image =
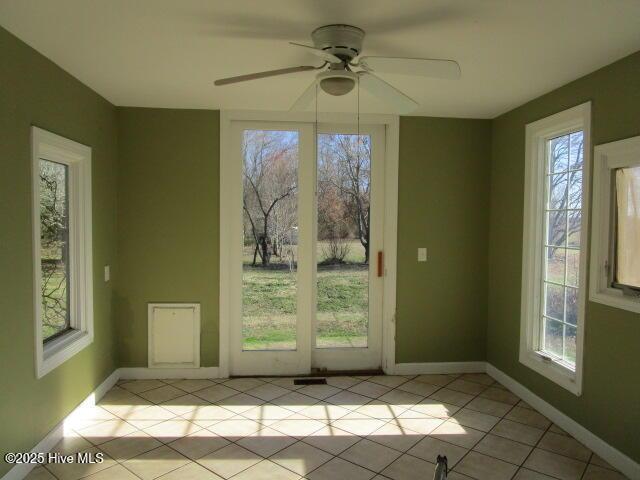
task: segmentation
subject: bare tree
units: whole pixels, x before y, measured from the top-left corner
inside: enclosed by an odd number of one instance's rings
[[[323,197],[328,203],[326,210],[336,209],[334,197],[338,197],[341,202],[341,214],[343,219],[349,219],[355,235],[363,246],[365,251],[365,264],[369,259],[370,215],[370,181],[371,165],[370,158],[371,152],[370,137],[365,135],[319,135],[319,164],[318,169],[319,183],[319,197]],[[334,213],[333,218],[328,214],[326,221],[334,223],[334,228],[340,229],[344,227],[336,220]],[[331,232],[334,236],[338,232]]]
[[[246,222],[255,245],[252,264],[255,265],[259,255],[263,267],[269,265],[272,254],[279,255],[282,244],[295,225],[296,212],[295,195],[297,188],[297,140],[291,132],[247,130],[243,142],[244,174],[243,206]]]
[[[571,242],[573,237],[581,231],[582,176],[583,158],[583,135],[578,132],[553,139],[549,145],[549,169],[550,173],[548,185],[549,210],[553,210],[549,214],[547,241],[553,246],[565,245],[565,242]],[[556,248],[549,248],[550,257],[554,254]]]
[[[62,165],[47,161],[43,161],[40,165],[40,214],[41,274],[42,318],[43,326],[49,328],[49,334],[64,328],[68,321],[69,309],[68,284],[69,280],[67,273],[69,258],[68,200],[66,194],[66,180],[65,169]]]

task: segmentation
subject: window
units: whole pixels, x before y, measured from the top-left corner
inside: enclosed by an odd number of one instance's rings
[[[43,341],[48,342],[63,334],[70,329],[70,298],[69,217],[68,166],[48,160],[40,159],[39,164],[40,188],[40,250],[41,278],[40,285],[42,332]]]
[[[33,126],[32,131],[34,281],[35,344],[36,356],[36,375],[40,378],[91,343],[93,339],[92,310],[91,202],[91,148],[42,130]]]
[[[613,286],[623,289],[623,293],[627,293],[637,296],[640,292],[640,158],[638,164],[632,167],[620,168],[615,171],[615,190],[616,196],[614,204],[615,209],[616,227],[613,231],[615,238],[615,246],[613,266]]]
[[[640,136],[628,139],[596,146],[594,162],[594,190],[590,296],[590,300],[635,312],[640,313]]]
[[[586,194],[588,183],[588,159],[590,104],[587,103],[527,125],[526,134],[525,208],[524,217],[523,269],[520,361],[536,371],[578,395],[581,393],[582,343],[584,324],[586,253]]]

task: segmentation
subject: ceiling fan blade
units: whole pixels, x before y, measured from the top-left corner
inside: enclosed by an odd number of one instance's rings
[[[418,108],[419,104],[403,93],[378,77],[368,72],[359,72],[359,85],[373,95],[383,100],[393,107],[399,114],[406,114],[411,112]]]
[[[314,81],[305,90],[296,101],[289,109],[291,111],[304,111],[311,105],[315,98],[317,91],[317,83],[318,82]]]
[[[307,49],[311,53],[330,63],[341,63],[342,61],[340,58],[332,54],[321,49],[315,48],[315,47],[297,43],[293,42],[289,42],[291,45]]]
[[[292,67],[261,72],[231,77],[215,80],[214,85],[221,86],[241,82],[258,79],[281,75],[312,70],[316,70],[318,67],[310,66],[299,66],[295,67]]]
[[[363,68],[374,72],[393,73],[399,74],[421,76],[444,79],[458,79],[461,75],[461,70],[459,64],[452,60],[429,59],[417,58],[364,56],[359,58],[359,65]]]

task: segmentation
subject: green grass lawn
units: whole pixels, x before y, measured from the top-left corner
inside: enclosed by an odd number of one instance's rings
[[[253,251],[250,247],[245,249],[245,263],[243,273],[243,334],[245,350],[283,349],[296,349],[295,329],[296,325],[296,274],[283,266],[266,269],[250,266]],[[352,243],[346,262],[353,262],[329,267],[322,266],[318,268],[317,315],[317,330],[316,343],[318,347],[366,346],[368,321],[368,266],[361,264],[364,260],[364,250],[358,241]],[[321,262],[324,258],[325,245],[319,241],[318,248],[318,258]]]
[[[365,259],[365,250],[359,240],[350,239],[346,241],[349,245],[349,249],[344,261],[349,264],[362,264]],[[319,264],[327,258],[328,246],[328,242],[324,241],[317,241],[316,244],[317,260]],[[253,245],[246,245],[243,249],[243,261],[244,265],[250,265],[253,259],[254,247]],[[274,257],[271,263],[286,265],[286,258],[280,259]],[[297,261],[297,245],[292,245],[285,248],[292,251]],[[257,259],[257,263],[261,263],[258,255]]]
[[[563,248],[556,249],[556,255],[546,261],[546,278],[551,281],[561,284],[566,283],[577,287],[579,275],[579,255],[577,251],[566,250],[566,256]],[[547,329],[544,339],[545,343],[544,347],[547,352],[563,357],[563,329],[560,324],[556,322],[552,322],[552,327]],[[564,309],[564,297],[563,290],[559,289],[553,289],[554,294],[546,296],[545,300],[548,304],[547,309],[552,312],[562,312]],[[576,352],[576,336],[569,331],[565,339],[564,359],[575,364]],[[565,321],[571,324],[571,319],[566,317]],[[566,328],[573,330],[570,326]]]

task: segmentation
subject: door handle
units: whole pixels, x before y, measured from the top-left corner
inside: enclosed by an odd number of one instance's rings
[[[383,251],[378,251],[377,256],[377,276],[379,277],[383,277],[384,273],[383,260]]]

